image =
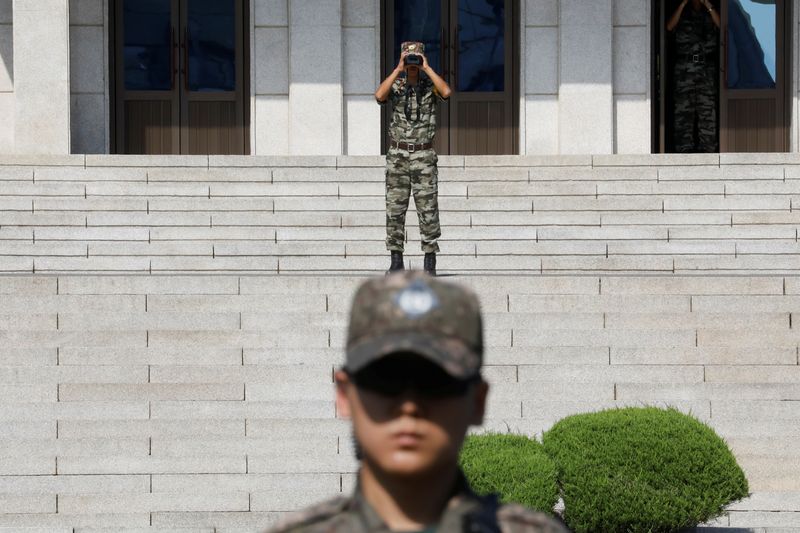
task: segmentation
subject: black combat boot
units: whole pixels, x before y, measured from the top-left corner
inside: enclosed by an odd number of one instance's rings
[[[432,276],[436,276],[436,256],[435,252],[430,252],[425,254],[424,259],[424,271],[428,274]]]
[[[386,274],[390,274],[390,273],[404,270],[403,252],[397,251],[391,251],[391,263],[389,268],[386,272]]]

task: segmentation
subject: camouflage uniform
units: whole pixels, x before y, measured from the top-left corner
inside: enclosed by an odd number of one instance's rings
[[[405,238],[405,218],[411,192],[413,194],[418,214],[423,253],[439,252],[437,240],[441,235],[438,205],[438,158],[434,149],[410,151],[390,147],[386,156],[386,225],[387,233],[386,246],[389,251],[403,251]],[[437,100],[441,100],[430,79],[420,76],[417,86],[408,85],[405,78],[398,78],[392,85],[388,100],[391,106],[391,116],[389,130],[390,139],[399,142],[422,144],[433,142],[437,125]]]
[[[468,381],[480,376],[484,351],[482,319],[478,298],[472,291],[462,286],[439,281],[420,272],[406,271],[381,278],[368,279],[357,290],[351,308],[344,369],[351,375],[355,375],[377,361],[398,353],[413,353],[437,365],[453,378]],[[494,496],[480,497],[472,491],[463,473],[459,471],[457,482],[437,524],[424,530],[440,533],[563,533],[568,531],[561,523],[546,515],[518,505],[500,505]],[[278,533],[390,533],[388,528],[357,486],[351,497],[339,497],[289,516],[272,531]]]
[[[532,511],[519,505],[499,505],[494,497],[481,497],[472,492],[462,474],[454,494],[447,505],[441,520],[435,529],[436,533],[564,533],[569,531],[559,522],[542,513]],[[358,488],[350,498],[339,497],[289,517],[274,530],[275,533],[391,533],[389,529],[365,499]]]
[[[705,9],[695,13],[691,7],[687,6],[675,31],[677,57],[675,67],[675,93],[674,132],[675,148],[676,152],[718,152],[716,99],[717,91],[716,60],[718,31],[713,21]],[[696,143],[694,138],[695,118],[697,122],[698,138]]]

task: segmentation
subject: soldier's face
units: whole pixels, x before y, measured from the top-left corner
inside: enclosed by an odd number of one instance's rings
[[[488,386],[484,381],[475,382],[459,391],[450,387],[432,395],[415,387],[395,388],[389,395],[378,392],[371,387],[358,386],[350,376],[340,371],[336,374],[337,388],[337,413],[352,420],[354,433],[363,454],[365,466],[395,477],[422,477],[436,474],[457,465],[459,451],[468,428],[482,423]],[[431,377],[431,372],[442,372],[431,363],[421,362],[408,367],[409,374],[428,376],[426,383],[436,382],[436,376]],[[429,385],[419,385],[421,389]]]

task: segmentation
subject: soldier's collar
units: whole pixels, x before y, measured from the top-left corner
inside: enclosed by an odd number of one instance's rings
[[[479,513],[482,509],[484,501],[490,501],[477,495],[470,486],[463,472],[459,469],[457,479],[453,489],[452,494],[441,515],[439,530],[449,531],[443,527],[446,523],[460,524],[463,517],[469,514]],[[375,532],[389,532],[388,528],[377,512],[369,503],[364,496],[361,485],[359,473],[357,475],[357,482],[350,503],[350,508],[357,513],[366,531]],[[456,531],[461,529],[452,529]]]

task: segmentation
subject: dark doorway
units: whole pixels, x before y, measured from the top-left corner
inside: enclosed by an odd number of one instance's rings
[[[438,153],[466,155],[517,154],[518,136],[518,31],[519,11],[518,0],[384,0],[381,4],[383,45],[381,71],[384,78],[394,67],[400,54],[400,44],[408,39],[425,42],[427,56],[431,65],[448,83],[454,92],[448,103],[440,104],[435,146]],[[389,112],[386,108],[383,117],[383,150],[385,154],[388,138],[386,134]]]
[[[714,57],[708,60],[715,73],[714,103],[716,115],[717,146],[720,152],[774,152],[787,151],[789,147],[789,86],[787,74],[791,72],[791,34],[789,1],[781,0],[716,0],[713,4],[721,23]],[[676,148],[676,105],[681,97],[676,95],[676,62],[679,61],[674,33],[666,30],[667,24],[681,2],[677,0],[657,0],[654,5],[653,19],[654,77],[654,122],[653,151],[663,153],[682,151]],[[677,123],[685,124],[685,118]]]
[[[114,94],[114,152],[130,154],[246,154],[249,150],[246,75],[247,63],[245,42],[247,12],[241,0],[115,0],[113,4]]]

